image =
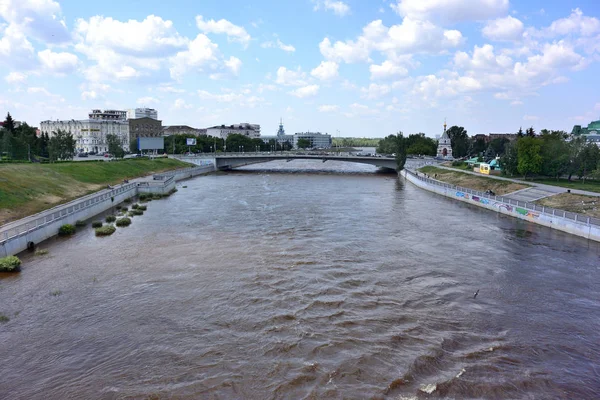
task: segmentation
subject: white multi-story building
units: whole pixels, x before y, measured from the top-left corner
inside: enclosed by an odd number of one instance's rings
[[[89,119],[83,120],[61,120],[51,121],[49,120],[40,122],[40,131],[47,134],[51,137],[58,129],[71,133],[76,141],[76,152],[104,152],[108,151],[108,144],[105,136],[111,134],[116,135],[120,140],[124,150],[129,150],[129,124],[126,111],[114,110],[105,110],[103,111],[96,109],[89,114]]]
[[[323,134],[319,132],[303,132],[299,133],[295,133],[293,137],[293,144],[294,148],[298,148],[298,139],[305,139],[309,140],[311,144],[310,148],[322,148],[324,149],[331,148],[332,144],[332,140],[331,135],[327,134]]]
[[[256,124],[243,123],[236,125],[224,125],[216,126],[208,128],[206,134],[210,136],[222,138],[227,138],[231,134],[240,134],[252,138],[260,138],[260,125]]]
[[[151,118],[157,120],[158,118],[157,111],[156,109],[148,108],[136,108],[134,109],[129,109],[127,112],[127,119],[128,119]]]

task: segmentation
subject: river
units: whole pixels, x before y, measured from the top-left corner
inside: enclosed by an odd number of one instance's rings
[[[292,161],[247,167],[240,171],[200,177],[179,183],[179,191],[168,199],[149,202],[147,211],[110,237],[96,238],[89,226],[68,239],[55,239],[41,245],[50,251],[46,256],[23,255],[23,272],[0,277],[0,311],[11,320],[0,324],[0,399],[369,399],[595,399],[600,393],[600,250],[596,243],[431,194],[372,167],[332,162]]]

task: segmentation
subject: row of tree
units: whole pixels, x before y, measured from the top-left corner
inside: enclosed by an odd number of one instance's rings
[[[420,133],[416,134],[412,134],[407,137],[402,136],[403,140],[402,145],[404,146],[406,155],[424,155],[435,156],[437,152],[437,148],[438,142],[432,138],[426,137],[424,133]],[[398,154],[398,135],[403,133],[399,132],[398,134],[389,136],[380,140],[376,149],[376,152],[380,154]]]
[[[562,131],[553,131],[543,130],[540,135],[523,135],[515,141],[508,143],[505,147],[505,151],[500,158],[500,163],[504,173],[511,176],[519,174],[526,177],[533,175],[550,177],[558,179],[563,176],[567,176],[569,180],[574,176],[584,180],[588,178],[600,178],[600,149],[596,144],[589,142],[582,136],[569,141],[566,133]]]

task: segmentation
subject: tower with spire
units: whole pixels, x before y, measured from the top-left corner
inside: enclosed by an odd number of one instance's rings
[[[437,158],[448,159],[453,159],[452,152],[451,141],[447,133],[447,127],[446,120],[444,120],[444,128],[443,133],[438,142],[437,154]]]
[[[280,122],[278,132],[277,130],[277,134],[278,138],[284,139],[282,138],[285,136],[285,132],[282,121],[282,118],[280,118]]]

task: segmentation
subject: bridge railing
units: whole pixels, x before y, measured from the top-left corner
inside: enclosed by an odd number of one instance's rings
[[[600,226],[600,218],[591,217],[581,214],[539,205],[534,203],[521,201],[505,196],[498,196],[492,195],[479,191],[450,184],[429,178],[423,173],[413,172],[406,169],[406,173],[411,175],[422,181],[432,185],[449,189],[454,191],[458,191],[469,194],[503,203],[550,216],[557,216],[577,222],[590,225]]]

